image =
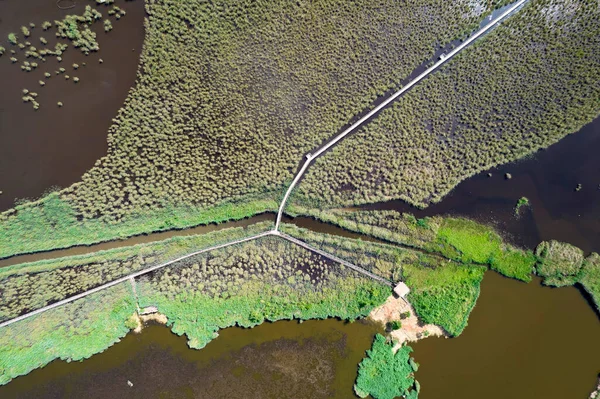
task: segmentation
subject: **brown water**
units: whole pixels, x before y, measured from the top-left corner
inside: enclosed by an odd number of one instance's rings
[[[188,350],[185,338],[176,336],[163,326],[150,326],[140,334],[129,334],[121,342],[83,362],[69,363],[58,361],[17,379],[0,389],[0,397],[13,398],[256,398],[351,398],[357,367],[378,328],[362,322],[346,323],[336,320],[303,322],[287,321],[264,324],[252,329],[232,328],[223,330],[218,338],[201,350]],[[421,399],[450,398],[528,399],[542,397],[548,399],[585,398],[593,387],[600,369],[600,322],[575,288],[553,289],[539,285],[539,279],[527,285],[489,271],[483,280],[481,296],[463,335],[454,339],[429,338],[413,345],[415,358],[421,365],[416,377],[421,383]],[[131,388],[126,384],[128,379],[135,385]]]
[[[54,27],[44,32],[41,27],[42,22],[60,20],[70,14],[81,14],[86,4],[95,5],[89,1],[76,1],[76,8],[61,11],[54,0],[0,0],[0,43],[8,50],[0,58],[0,74],[2,81],[0,100],[0,192],[0,212],[13,206],[15,198],[36,198],[53,186],[65,187],[77,181],[107,151],[107,131],[134,82],[144,35],[143,20],[145,15],[144,2],[140,0],[116,3],[128,13],[113,25],[113,30],[105,34],[101,20],[90,27],[96,32],[100,50],[87,56],[70,44],[60,63],[52,56],[47,56],[46,61],[27,59],[39,63],[38,68],[30,72],[21,71],[20,66],[25,57],[24,52],[6,42],[7,34],[14,31],[21,38],[20,26],[35,23],[28,40],[38,49],[45,48],[39,41],[40,36],[45,37],[53,49],[56,42]],[[21,99],[24,87],[38,93],[39,110],[34,111],[30,103],[24,103]],[[65,68],[67,75],[80,77],[77,84],[53,73],[61,67]],[[14,64],[10,62],[10,49],[16,49],[19,62]],[[107,18],[108,7],[95,6]],[[49,80],[44,79],[44,71],[53,74]],[[73,70],[72,63],[80,64],[79,70]],[[57,101],[63,102],[64,108],[57,108]],[[39,85],[39,80],[46,80],[44,88]],[[65,1],[61,5],[72,4]]]
[[[121,342],[102,353],[82,362],[72,363],[57,361],[24,377],[20,377],[0,389],[0,397],[9,398],[245,398],[348,398],[353,396],[352,389],[357,372],[357,366],[369,346],[378,327],[364,322],[347,323],[331,319],[319,321],[308,321],[300,324],[294,320],[263,324],[252,329],[231,328],[220,331],[220,336],[200,351],[188,349],[185,338],[174,335],[164,326],[149,326],[140,334],[129,334]],[[128,387],[127,380],[133,383],[133,387]]]
[[[600,321],[578,290],[572,287],[558,289],[541,286],[537,278],[529,285],[505,278],[493,272],[487,272],[482,284],[481,296],[469,319],[469,324],[462,335],[455,339],[432,338],[414,344],[414,356],[421,366],[417,374],[422,388],[420,399],[456,398],[467,399],[521,399],[537,398],[554,399],[587,398],[595,385],[600,369]]]

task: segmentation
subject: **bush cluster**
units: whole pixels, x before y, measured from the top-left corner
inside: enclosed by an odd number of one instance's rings
[[[387,342],[384,336],[377,334],[375,338],[371,349],[367,351],[367,356],[359,363],[358,376],[354,389],[358,396],[362,398],[368,397],[369,395],[375,399],[393,399],[397,397],[403,397],[409,399],[417,399],[419,389],[419,385],[414,378],[414,373],[417,367],[413,368],[414,360],[411,361],[410,355],[412,348],[405,345],[394,352],[392,342]]]
[[[600,90],[600,24],[597,1],[532,0],[521,10],[410,91],[358,132],[340,143],[311,167],[298,188],[294,198],[297,203],[317,208],[368,203],[393,199],[402,199],[418,207],[425,207],[432,202],[438,202],[461,181],[478,172],[524,157],[550,145],[579,129],[598,115]]]
[[[544,279],[542,284],[559,287],[576,284],[581,284],[584,290],[589,293],[595,305],[598,312],[600,312],[600,255],[594,252],[585,257],[582,250],[570,244],[553,240],[540,243],[536,249],[536,254],[538,258],[538,262],[536,266],[536,273]]]

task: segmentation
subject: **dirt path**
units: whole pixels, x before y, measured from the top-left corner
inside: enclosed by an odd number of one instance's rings
[[[374,309],[368,316],[371,320],[382,323],[384,325],[389,322],[396,321],[401,321],[401,328],[391,332],[390,336],[397,342],[396,349],[406,342],[413,342],[429,336],[447,336],[443,329],[436,325],[430,324],[424,324],[419,321],[412,306],[405,300],[401,298],[396,298],[390,295],[384,304]],[[402,319],[401,316],[404,312],[405,316],[408,312],[410,315]]]

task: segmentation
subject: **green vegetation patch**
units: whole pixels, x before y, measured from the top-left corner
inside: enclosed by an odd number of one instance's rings
[[[469,263],[489,264],[491,268],[507,276],[526,281],[531,281],[531,275],[536,259],[532,253],[509,247],[503,244],[502,238],[491,228],[466,219],[445,218],[438,232],[438,241],[447,244],[452,250],[456,250],[462,262]],[[446,255],[453,258],[453,253],[445,250]]]
[[[413,359],[411,363],[410,353],[412,352],[412,348],[408,346],[403,346],[394,353],[393,346],[393,342],[387,342],[384,336],[377,334],[375,338],[371,349],[367,351],[367,357],[359,363],[358,375],[354,389],[357,395],[363,399],[370,395],[376,399],[392,399],[398,397],[403,397],[412,399],[416,399],[418,395],[418,384],[414,378],[414,370],[412,364],[415,364]]]
[[[406,283],[411,289],[408,299],[423,322],[435,324],[445,329],[450,334],[457,337],[467,325],[468,317],[475,305],[480,293],[480,285],[486,269],[483,267],[458,265],[453,262],[447,265],[433,269],[425,267],[406,268],[404,273]]]
[[[68,247],[76,245],[87,245],[115,239],[121,239],[144,232],[154,232],[241,219],[267,211],[275,211],[279,204],[273,199],[263,199],[251,196],[242,202],[224,202],[215,207],[201,208],[190,206],[167,206],[153,210],[142,211],[130,215],[117,223],[97,218],[81,221],[71,203],[63,199],[59,193],[53,193],[35,203],[21,205],[0,215],[0,258],[8,257],[13,255]]]
[[[438,254],[446,258],[467,264],[472,263],[487,265],[505,276],[529,282],[536,260],[532,251],[524,251],[503,242],[501,236],[492,228],[467,219],[436,216],[422,219],[417,219],[412,215],[395,211],[353,211],[334,209],[323,210],[291,206],[292,215],[306,215],[369,236],[408,247],[412,247],[433,254]]]
[[[539,259],[536,268],[537,274],[544,278],[543,284],[551,286],[555,286],[559,287],[576,284],[580,284],[586,292],[590,294],[591,298],[595,305],[596,309],[600,312],[600,256],[596,253],[591,253],[588,257],[584,258],[584,254],[582,250],[570,244],[552,240],[540,243],[536,249],[536,254]]]
[[[367,315],[373,308],[382,304],[391,293],[389,287],[321,257],[277,237],[267,237],[203,254],[176,263],[143,276],[136,283],[137,302],[128,282],[2,328],[0,336],[0,384],[5,384],[18,375],[22,375],[55,359],[80,360],[102,351],[117,341],[136,325],[131,318],[138,304],[142,307],[153,305],[168,317],[168,322],[176,334],[187,334],[190,347],[201,348],[214,338],[219,329],[235,325],[252,327],[266,320],[327,318],[336,317],[351,320]],[[72,271],[67,265],[81,265],[84,256],[71,259],[61,259],[27,266],[24,270],[64,271],[58,265]],[[161,243],[163,252],[157,251],[156,258],[167,252],[188,251],[200,237],[180,237],[169,245]],[[75,283],[46,273],[37,283],[59,291]],[[122,251],[116,250],[87,257],[88,260],[105,257],[117,261],[130,262],[128,257],[139,248],[133,247]],[[51,285],[57,280],[64,281],[57,288]]]
[[[135,301],[128,283],[124,283],[106,290],[78,300],[0,329],[0,385],[8,383],[15,377],[26,374],[32,370],[44,366],[56,359],[71,361],[83,360],[104,350],[115,343],[130,330],[125,324],[135,310]]]
[[[596,308],[600,313],[600,256],[596,253],[592,253],[585,259],[580,276],[579,281],[583,287],[591,296],[596,306]]]
[[[550,145],[578,130],[598,116],[600,108],[600,53],[597,48],[600,29],[597,2],[590,0],[530,0],[517,12],[402,96],[368,124],[336,145],[332,150],[317,159],[303,178],[293,199],[295,203],[318,208],[344,207],[400,198],[420,208],[441,201],[458,183],[475,174],[524,157]],[[437,25],[438,21],[434,19],[426,26]]]
[[[538,275],[544,277],[544,284],[549,285],[558,286],[573,285],[578,279],[584,260],[584,254],[582,250],[570,244],[552,240],[542,242],[537,246],[536,251],[539,261],[536,268]]]
[[[0,269],[0,321],[7,320],[93,288],[132,273],[208,247],[244,238],[268,230],[271,226],[271,222],[263,222],[243,228],[232,228],[191,236],[176,236],[163,241],[140,244],[133,246],[113,249],[89,254],[17,265]]]
[[[258,240],[222,249],[181,262],[171,268],[163,269],[141,279],[138,290],[140,306],[157,306],[160,312],[166,315],[174,333],[187,335],[190,348],[202,348],[216,336],[219,329],[235,325],[252,327],[266,320],[273,321],[284,319],[309,319],[333,317],[352,319],[367,315],[374,307],[380,305],[392,293],[388,287],[277,237],[265,237]]]

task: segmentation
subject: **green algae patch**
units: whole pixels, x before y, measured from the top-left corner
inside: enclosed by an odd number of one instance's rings
[[[359,363],[358,375],[354,389],[357,395],[362,398],[370,396],[376,399],[390,399],[401,397],[416,399],[418,395],[419,386],[413,375],[418,366],[410,356],[412,348],[408,346],[402,346],[394,353],[393,342],[387,342],[384,336],[376,334],[371,350],[367,350],[367,356]]]

